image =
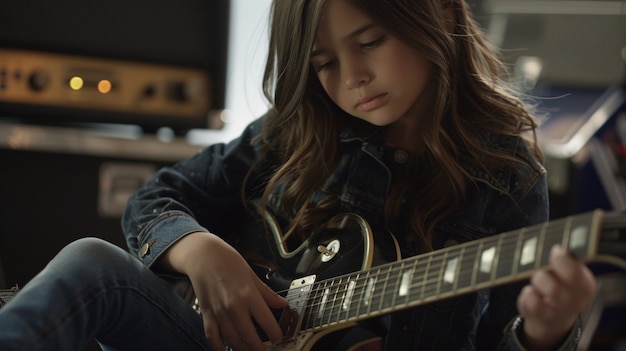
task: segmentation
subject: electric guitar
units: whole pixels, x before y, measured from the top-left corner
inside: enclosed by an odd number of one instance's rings
[[[557,243],[568,249],[572,255],[585,262],[602,262],[626,270],[626,231],[626,214],[596,211],[565,218],[457,245],[421,255],[399,260],[398,244],[392,236],[386,245],[396,248],[396,261],[375,266],[376,256],[372,229],[362,217],[349,213],[335,216],[294,251],[287,251],[283,245],[281,229],[276,219],[269,212],[262,215],[266,230],[258,232],[252,239],[248,236],[240,251],[259,275],[272,289],[283,294],[289,302],[278,321],[285,337],[280,345],[266,344],[268,350],[296,351],[309,351],[323,337],[352,326],[363,320],[403,309],[419,306],[463,294],[527,278],[534,272],[548,265],[549,249]],[[269,245],[273,259],[247,255],[246,252],[258,252],[258,245]]]

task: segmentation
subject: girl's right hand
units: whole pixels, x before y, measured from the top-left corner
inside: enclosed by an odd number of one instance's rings
[[[235,350],[266,350],[253,322],[255,320],[273,343],[278,344],[282,339],[282,331],[269,308],[284,308],[288,302],[264,284],[255,274],[241,255],[232,247],[216,235],[205,232],[195,232],[184,237],[164,253],[161,262],[165,266],[185,274],[189,277],[198,301],[203,319],[206,338],[213,350],[224,350],[224,341]]]

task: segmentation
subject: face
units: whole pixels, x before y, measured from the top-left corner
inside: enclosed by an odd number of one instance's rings
[[[310,63],[327,95],[342,109],[349,114],[379,126],[401,125],[403,130],[409,132],[411,127],[415,126],[428,108],[427,85],[430,75],[431,65],[421,54],[395,37],[345,0],[329,0],[317,31]]]

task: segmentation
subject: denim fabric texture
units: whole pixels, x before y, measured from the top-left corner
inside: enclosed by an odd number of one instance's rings
[[[154,265],[160,255],[182,237],[196,231],[209,231],[228,239],[245,240],[245,234],[233,229],[233,224],[244,215],[246,206],[241,196],[241,186],[248,176],[246,195],[260,195],[267,174],[275,169],[277,163],[266,157],[259,163],[260,148],[251,141],[261,132],[262,116],[246,128],[240,137],[227,144],[217,144],[207,147],[189,159],[158,171],[154,178],[130,198],[122,222],[130,254],[94,239],[82,240],[63,250],[46,269],[9,304],[0,310],[0,350],[70,350],[95,337],[109,350],[119,349],[146,350],[152,349],[203,350],[207,347],[203,339],[202,320],[186,302],[173,293],[159,276],[165,274]],[[502,350],[521,350],[509,323],[516,318],[515,305],[518,289],[485,290],[387,315],[379,319],[386,336],[386,350],[482,350],[500,345]],[[456,243],[462,243],[546,221],[548,217],[548,200],[545,170],[530,154],[520,139],[511,137],[493,137],[487,142],[522,161],[516,169],[484,171],[467,168],[477,181],[469,189],[469,204],[442,221],[437,228],[432,245],[437,249]],[[384,224],[382,210],[395,174],[402,171],[406,161],[403,151],[385,145],[373,126],[365,125],[341,133],[339,164],[327,183],[312,199],[313,205],[331,194],[341,200],[337,212],[354,212],[364,217],[374,227],[382,227],[394,233],[400,245],[403,258],[421,253],[411,236],[401,230],[405,217],[397,218],[394,223]],[[19,314],[27,315],[42,310],[49,311],[29,332],[32,345],[3,344],[25,326],[11,323],[19,319]],[[55,346],[41,347],[45,343],[53,339]],[[51,299],[55,301],[54,308],[45,308]],[[280,201],[280,194],[275,194],[274,201]]]
[[[263,117],[248,126],[241,137],[226,145],[214,145],[203,150],[193,158],[168,169],[161,170],[152,181],[130,200],[124,225],[130,249],[137,255],[143,246],[150,245],[150,250],[144,255],[139,255],[144,264],[150,267],[163,251],[186,234],[199,230],[206,230],[225,237],[229,237],[229,222],[238,217],[243,207],[239,190],[247,171],[257,158],[259,149],[251,142],[261,129]],[[488,173],[478,169],[467,169],[475,178],[477,187],[470,186],[469,204],[460,211],[448,217],[438,226],[433,243],[434,249],[443,248],[448,242],[461,243],[543,222],[548,220],[548,199],[545,170],[530,154],[521,139],[513,137],[494,137],[488,142],[522,161],[517,169],[497,170]],[[449,350],[474,350],[477,336],[494,340],[497,345],[501,338],[511,338],[510,334],[501,332],[509,321],[516,317],[515,306],[516,294],[505,289],[509,299],[500,298],[495,308],[508,315],[503,324],[497,326],[501,335],[480,335],[479,320],[489,311],[490,291],[472,294],[397,313],[383,319],[389,331],[387,342],[387,350],[422,350],[426,349]],[[330,195],[340,198],[339,212],[353,212],[365,217],[374,227],[383,225],[383,206],[391,185],[394,172],[401,171],[406,158],[397,155],[403,151],[385,145],[373,126],[364,124],[357,128],[346,130],[341,134],[340,161],[327,184],[313,196],[313,204]],[[269,161],[257,165],[247,189],[248,193],[258,192],[264,172],[269,172],[276,166]],[[403,257],[421,254],[402,232],[394,232],[401,245]],[[503,342],[507,349],[515,349],[515,343]],[[402,223],[407,218],[397,218],[397,224]],[[280,193],[272,198],[280,202]]]

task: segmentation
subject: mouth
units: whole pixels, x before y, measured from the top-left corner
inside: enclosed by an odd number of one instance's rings
[[[371,111],[380,107],[386,103],[386,97],[388,96],[387,92],[382,94],[365,96],[360,99],[359,100],[356,105],[355,108],[360,111],[365,112]]]

